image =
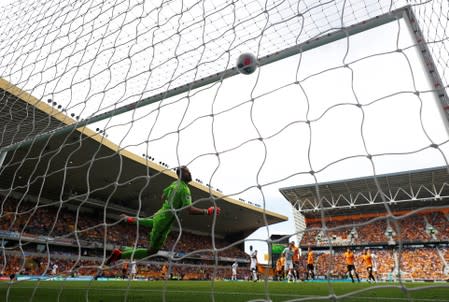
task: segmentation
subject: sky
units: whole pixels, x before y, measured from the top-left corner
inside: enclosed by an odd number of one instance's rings
[[[421,62],[404,22],[393,22],[387,25],[258,68],[254,74],[235,76],[90,125],[92,129],[105,129],[108,139],[130,151],[150,156],[173,167],[188,163],[194,177],[234,198],[253,202],[289,217],[289,221],[258,230],[251,235],[246,246],[253,245],[261,251],[267,250],[263,241],[271,234],[294,235],[292,208],[279,192],[279,188],[321,182],[444,165],[447,152],[447,133]],[[342,20],[336,11],[343,1],[335,1],[329,5],[315,8],[304,1],[302,11],[311,13],[302,20],[294,17],[296,11],[286,2],[270,10],[270,17],[253,13],[264,6],[265,1],[247,1],[247,10],[232,10],[233,6],[222,6],[220,13],[209,16],[204,23],[195,21],[204,13],[196,6],[175,18],[170,18],[179,8],[176,4],[157,14],[149,8],[141,6],[127,7],[118,6],[115,10],[99,12],[94,8],[87,9],[80,0],[75,13],[64,13],[66,8],[42,7],[48,18],[37,23],[23,24],[23,28],[11,27],[10,39],[22,37],[3,45],[0,38],[0,73],[41,99],[52,98],[72,113],[85,118],[125,105],[234,66],[238,53],[249,52],[262,56],[311,38],[341,24]],[[355,1],[347,1],[344,21],[351,22],[369,17]],[[48,32],[37,39],[29,32]],[[163,26],[155,28],[154,21],[157,17]],[[367,153],[376,155],[371,161],[366,157]],[[379,1],[367,1],[363,5],[368,6]],[[440,149],[425,148],[433,143]]]

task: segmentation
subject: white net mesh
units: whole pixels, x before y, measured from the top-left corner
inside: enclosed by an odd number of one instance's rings
[[[86,278],[130,275],[132,264],[125,261],[106,269],[105,262],[112,249],[119,246],[148,247],[147,230],[142,226],[124,224],[118,214],[140,217],[152,216],[159,208],[162,189],[176,178],[172,168],[187,164],[193,173],[192,192],[195,207],[221,206],[221,216],[193,219],[176,211],[174,226],[158,257],[139,259],[136,279],[229,279],[232,261],[239,261],[239,279],[248,278],[249,257],[244,255],[244,243],[250,233],[262,227],[251,239],[265,250],[272,232],[281,232],[286,238],[295,235],[304,252],[310,246],[316,250],[315,270],[318,280],[345,279],[344,246],[356,247],[358,260],[364,247],[375,245],[379,265],[377,278],[401,283],[349,289],[343,293],[330,286],[313,298],[306,294],[290,292],[285,296],[266,286],[251,290],[242,300],[257,298],[280,301],[295,299],[343,298],[354,299],[361,291],[368,296],[385,287],[402,289],[401,299],[411,300],[416,292],[430,292],[429,287],[408,288],[402,280],[447,280],[449,220],[445,195],[446,183],[439,178],[396,185],[409,195],[406,206],[393,207],[394,196],[378,179],[379,175],[439,166],[447,170],[447,100],[449,50],[447,29],[449,8],[446,1],[214,1],[51,1],[15,1],[0,10],[0,91],[1,203],[2,273],[53,278]],[[334,200],[320,184],[362,177],[374,182],[373,196],[363,195],[364,188],[351,188]],[[317,202],[285,196],[300,211],[292,218],[291,210],[278,188],[309,184]],[[248,51],[259,58],[259,68],[251,75],[239,75],[235,67],[238,56]],[[229,299],[229,295],[209,284],[206,300]],[[437,192],[423,198],[431,204],[412,202],[417,190]],[[166,284],[157,290],[165,300],[178,291]],[[13,286],[1,287],[2,296],[14,302]],[[38,300],[39,282],[25,297]],[[306,256],[302,259],[298,275],[306,275]],[[61,301],[66,285],[58,285],[57,299]],[[125,298],[140,292],[128,285]],[[88,287],[85,301],[96,291]],[[288,215],[289,221],[275,227],[269,225],[285,220]],[[365,264],[357,260],[356,265],[361,271]],[[277,279],[265,270],[266,279]],[[121,265],[130,265],[123,273]]]

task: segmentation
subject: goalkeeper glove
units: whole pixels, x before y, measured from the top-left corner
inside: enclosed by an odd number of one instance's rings
[[[125,220],[127,223],[132,224],[137,222],[137,219],[135,217],[131,217],[124,214],[119,215],[121,216],[121,219]]]
[[[221,210],[219,207],[210,207],[207,209],[207,213],[209,216],[214,214],[215,211],[216,215],[219,215]]]

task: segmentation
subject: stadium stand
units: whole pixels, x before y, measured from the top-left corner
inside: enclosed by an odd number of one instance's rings
[[[47,261],[40,260],[44,252],[41,240],[44,233],[55,242],[49,246],[49,251],[54,257],[61,255],[65,256],[57,261],[59,271],[69,275],[73,269],[70,265],[77,257],[78,245],[75,236],[76,232],[85,256],[96,258],[88,262],[83,261],[79,274],[96,274],[101,263],[103,250],[101,248],[103,239],[106,238],[108,243],[120,246],[125,245],[132,246],[137,238],[137,246],[145,246],[147,238],[143,229],[136,235],[136,226],[127,224],[110,221],[111,227],[108,228],[105,236],[105,230],[98,215],[88,214],[79,216],[75,225],[76,213],[64,208],[57,213],[58,209],[51,206],[40,207],[36,209],[33,204],[25,203],[20,203],[20,208],[15,208],[19,201],[11,199],[4,203],[4,213],[1,223],[1,228],[10,232],[9,240],[5,247],[10,250],[15,250],[22,248],[35,255],[30,259],[23,259],[28,274],[35,275],[45,274],[48,269],[44,271],[43,266]],[[166,251],[174,251],[179,258],[188,253],[193,253],[189,258],[198,260],[202,259],[199,264],[203,264],[214,257],[210,251],[204,253],[204,250],[212,250],[212,243],[210,237],[183,232],[177,241],[179,233],[175,231],[170,234],[163,248]],[[247,257],[243,250],[222,239],[216,238],[215,243],[216,249],[222,249],[217,255],[227,269],[228,264],[235,259],[240,259],[242,266],[247,266],[248,262]],[[10,259],[6,261],[7,265],[3,273],[8,274],[20,271],[20,252],[16,251]],[[159,274],[160,268],[157,264],[145,268],[144,278],[155,278],[153,274]],[[178,270],[179,274],[189,272],[188,278],[199,279],[198,272],[194,272],[192,268],[181,266]],[[118,269],[108,271],[108,275],[119,275]],[[208,270],[200,275],[202,280],[206,274],[212,276],[212,270]],[[29,265],[28,260],[42,265]],[[219,275],[224,279],[225,273],[219,270]],[[55,224],[52,217],[60,218]],[[63,242],[66,246],[63,250],[61,246]],[[203,250],[203,252],[194,252],[198,250]],[[21,237],[24,242],[19,242]],[[77,224],[78,229],[74,230]]]
[[[104,259],[114,247],[129,245],[146,246],[147,235],[143,228],[120,223],[119,214],[149,216],[160,208],[160,194],[166,186],[176,179],[174,171],[165,164],[159,164],[149,157],[136,155],[114,144],[101,134],[86,127],[76,128],[78,121],[0,78],[0,95],[14,107],[0,123],[2,129],[24,129],[18,132],[4,132],[0,146],[8,146],[30,137],[65,127],[72,127],[70,131],[50,136],[47,140],[20,145],[14,152],[5,152],[0,177],[0,228],[1,250],[0,273],[5,276],[21,273],[49,276],[48,272],[53,264],[57,264],[59,275],[120,276],[122,270],[117,267],[101,269]],[[223,210],[213,229],[214,235],[206,217],[193,217],[180,213],[181,226],[175,226],[159,256],[139,263],[140,278],[165,278],[170,277],[196,279],[224,278],[230,275],[229,265],[237,259],[243,268],[249,264],[248,257],[243,251],[245,238],[261,226],[286,221],[287,217],[232,198],[198,181],[190,182],[193,202],[200,207],[207,207],[215,204]],[[166,275],[160,276],[166,260],[170,258]],[[151,176],[151,187],[145,182]],[[89,174],[89,185],[85,180]],[[245,220],[245,224],[234,223]]]
[[[360,276],[364,279],[368,277],[366,266],[362,261],[362,252],[369,247],[376,258],[376,275],[379,280],[394,281],[400,277],[405,280],[417,280],[432,281],[449,280],[448,252],[449,242],[449,201],[446,182],[449,173],[442,167],[376,176],[381,190],[385,198],[380,198],[379,189],[371,177],[317,184],[321,194],[321,204],[315,195],[316,189],[314,184],[280,189],[281,193],[295,206],[305,223],[305,227],[296,229],[300,242],[300,247],[304,252],[310,246],[317,255],[315,262],[316,275],[320,278],[328,278],[337,279],[346,278],[346,267],[343,254],[348,246],[355,251],[356,261],[355,265]],[[314,205],[322,205],[325,217],[321,217],[321,213]],[[300,274],[305,274],[304,269],[300,269]],[[386,211],[387,206],[392,212]],[[301,266],[305,266],[303,259]]]

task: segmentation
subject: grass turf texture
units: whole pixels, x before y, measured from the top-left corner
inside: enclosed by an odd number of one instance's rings
[[[305,301],[330,301],[335,301],[330,294],[333,290],[339,301],[422,301],[449,301],[449,284],[445,283],[408,283],[404,284],[409,290],[404,292],[399,283],[379,283],[375,284],[361,283],[335,282],[329,283],[323,282],[317,283],[255,282],[192,281],[143,281],[129,282],[71,281],[25,281],[16,283],[0,282],[0,301],[15,302],[23,301],[48,302],[52,301],[65,302],[79,302],[83,301],[96,302],[106,302],[125,301],[129,302],[148,301],[201,301],[230,301],[234,302],[255,300],[288,301],[294,300]]]

